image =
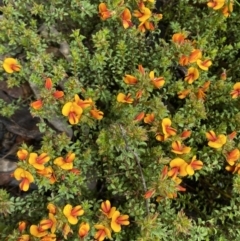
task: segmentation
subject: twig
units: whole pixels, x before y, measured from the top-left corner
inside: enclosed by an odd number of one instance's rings
[[[130,149],[127,142],[126,135],[126,130],[120,125],[119,125],[122,135],[124,141],[126,146],[126,150],[132,153],[133,153],[134,156],[136,160],[138,166],[142,181],[142,183],[145,193],[147,192],[147,188],[146,183],[142,170],[140,162],[140,159],[138,155],[135,151]],[[149,203],[147,199],[145,201],[147,213],[148,216],[150,214],[149,209]]]

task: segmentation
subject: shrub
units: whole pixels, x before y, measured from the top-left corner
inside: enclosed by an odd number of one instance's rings
[[[38,240],[102,240],[106,239],[121,240],[239,240],[240,235],[238,229],[240,214],[238,209],[240,188],[239,137],[240,126],[239,111],[240,81],[238,83],[240,37],[238,29],[239,4],[228,0],[136,1],[118,0],[101,2],[94,0],[85,1],[71,0],[62,1],[6,0],[1,9],[0,32],[2,69],[1,81],[5,81],[9,88],[26,84],[32,88],[33,96],[10,103],[0,102],[2,116],[11,117],[15,110],[28,103],[32,117],[39,118],[38,128],[42,134],[40,145],[22,143],[17,153],[18,165],[12,176],[18,181],[21,194],[17,197],[2,188],[0,198],[0,215],[1,240],[17,241]]]

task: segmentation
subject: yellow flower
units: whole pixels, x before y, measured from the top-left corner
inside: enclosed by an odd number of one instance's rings
[[[143,2],[140,2],[139,5],[139,10],[135,10],[133,15],[138,18],[142,25],[143,23],[144,25],[144,21],[145,22],[151,17],[152,13],[150,9],[146,7],[145,6]]]
[[[56,206],[54,204],[50,203],[47,205],[47,209],[49,210],[49,213],[56,214]]]
[[[186,81],[190,84],[191,84],[196,80],[199,78],[199,72],[197,68],[192,67],[191,66],[188,70],[187,74],[185,78],[185,82]]]
[[[131,94],[126,95],[122,93],[119,93],[117,97],[117,101],[121,103],[126,103],[131,104],[134,100],[135,99],[131,98]]]
[[[83,210],[81,205],[80,205],[73,207],[71,206],[73,205],[68,204],[64,207],[63,212],[63,213],[67,218],[69,223],[74,225],[77,224],[78,220],[77,218],[78,216],[82,216],[84,214],[84,210]]]
[[[193,157],[191,161],[187,166],[186,168],[187,174],[191,176],[192,175],[193,175],[195,170],[199,170],[202,169],[203,164],[202,161],[198,160],[196,160],[196,156],[193,156]]]
[[[229,17],[230,15],[233,11],[233,1],[228,2],[230,3],[225,4],[225,5],[222,10],[222,12],[225,17]]]
[[[189,61],[189,63],[193,63],[197,61],[197,60],[202,58],[202,54],[201,50],[197,49],[194,49],[191,53],[188,59]]]
[[[172,128],[171,125],[172,124],[170,119],[168,118],[164,118],[162,121],[162,128],[164,136],[164,140],[170,136],[172,136],[176,135],[177,132],[176,129]]]
[[[209,59],[207,59],[203,61],[199,59],[196,61],[199,68],[203,70],[207,71],[210,66],[212,65],[212,61]]]
[[[6,58],[5,60],[4,58],[3,67],[4,69],[7,73],[11,73],[20,71],[21,67],[18,63],[16,59],[12,58]]]
[[[39,224],[40,229],[42,230],[46,230],[51,229],[51,233],[55,233],[57,224],[57,221],[55,217],[52,213],[49,213],[49,219],[41,220]]]
[[[75,103],[80,107],[83,109],[84,109],[93,105],[93,102],[91,98],[85,100],[79,99],[81,98],[77,95],[75,95],[74,100],[75,98]]]
[[[111,207],[111,204],[109,200],[107,200],[101,203],[101,209],[100,211],[106,216],[110,219],[112,218],[112,216],[116,209],[116,207]]]
[[[80,238],[83,238],[87,236],[90,229],[90,225],[88,223],[84,222],[82,222],[79,227],[78,233]]]
[[[215,132],[211,130],[212,131],[207,132],[206,134],[206,138],[207,138],[209,142],[208,141],[208,146],[212,147],[213,148],[220,148],[225,144],[227,139],[225,135],[221,134],[217,136],[216,136]]]
[[[177,154],[186,154],[190,152],[191,148],[186,146],[179,141],[174,141],[172,144],[172,149],[171,151]]]
[[[154,120],[155,118],[154,113],[150,113],[152,114],[146,114],[145,118],[144,119],[144,123],[151,124]]]
[[[30,228],[30,234],[34,236],[35,237],[36,237],[40,238],[45,236],[49,233],[45,230],[41,229],[41,226],[33,225],[31,225]]]
[[[120,232],[121,230],[121,225],[129,225],[129,216],[127,215],[120,215],[120,212],[119,211],[115,211],[112,216],[111,225],[112,230],[115,232]]]
[[[81,107],[75,102],[68,102],[63,106],[62,110],[62,114],[65,116],[67,116],[70,123],[70,124],[74,125],[72,124],[78,124],[79,121],[83,111]]]
[[[47,153],[43,153],[38,156],[38,154],[36,153],[30,153],[28,162],[35,168],[39,170],[44,170],[45,166],[43,165],[46,163],[50,160],[50,158]]]
[[[181,176],[185,176],[187,175],[186,168],[188,164],[182,159],[180,158],[176,158],[172,160],[169,165],[170,165],[171,169],[168,172],[168,176],[172,178],[172,179],[176,179],[177,175],[179,174]]]
[[[19,188],[24,191],[27,191],[29,188],[30,183],[34,182],[34,179],[31,173],[28,172],[21,168],[17,168],[14,172],[14,174],[13,174],[16,180],[20,181]]]
[[[69,225],[67,224],[65,224],[62,229],[62,234],[64,238],[65,239],[69,239],[67,237],[69,233],[73,233],[73,232]]]
[[[108,228],[101,224],[96,224],[98,225],[94,225],[95,229],[99,230],[95,233],[94,237],[96,240],[97,241],[102,241],[107,237],[108,239],[112,239],[111,236],[111,232]]]
[[[42,170],[37,170],[37,172],[38,174],[43,176],[49,179],[51,185],[52,184],[56,182],[56,178],[52,168],[53,167],[49,166],[47,167],[46,167]]]
[[[234,99],[239,97],[240,95],[240,82],[238,82],[234,84],[233,89],[230,94],[231,94],[232,98]]]
[[[154,71],[151,71],[149,74],[150,79],[152,83],[155,87],[159,89],[160,88],[164,85],[165,81],[163,77],[154,77]]]
[[[173,42],[180,45],[181,43],[182,45],[185,41],[186,35],[182,33],[175,33],[174,35],[173,33],[172,40]]]
[[[211,0],[207,3],[208,7],[215,9],[213,10],[217,10],[221,8],[222,8],[225,3],[225,0]]]
[[[65,158],[61,157],[59,157],[54,160],[54,164],[60,167],[65,170],[71,170],[73,167],[73,162],[75,158],[75,154],[70,152],[66,155],[66,157]]]

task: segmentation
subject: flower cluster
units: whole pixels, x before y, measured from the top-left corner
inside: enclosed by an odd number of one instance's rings
[[[78,170],[75,168],[73,168],[73,162],[75,158],[75,154],[71,152],[67,153],[65,157],[59,157],[55,158],[53,162],[55,165],[55,167],[51,166],[46,166],[46,164],[50,162],[50,157],[47,153],[43,153],[39,154],[33,152],[29,153],[28,151],[24,149],[20,149],[17,153],[18,159],[23,162],[30,164],[31,166],[35,168],[36,172],[39,176],[44,177],[48,179],[50,184],[54,184],[57,180],[56,174],[54,170],[57,166],[62,169],[65,170],[71,171],[78,174]],[[29,188],[30,184],[34,182],[34,178],[32,174],[28,171],[27,171],[22,168],[17,168],[14,172],[14,176],[16,180],[20,181],[19,186],[20,190],[27,191]]]
[[[111,239],[111,233],[112,231],[116,232],[120,232],[121,230],[121,225],[129,225],[129,216],[127,215],[121,215],[121,214],[117,209],[116,211],[116,207],[111,207],[111,204],[109,200],[107,200],[101,203],[101,211],[103,215],[101,218],[101,223],[97,224],[94,226],[97,231],[94,236],[94,238],[98,241],[102,241],[106,238]]]
[[[84,211],[81,205],[73,206],[67,203],[63,208],[63,209],[56,206],[52,203],[49,203],[47,207],[49,212],[47,218],[41,220],[37,225],[33,224],[29,226],[29,233],[26,233],[27,229],[27,222],[23,221],[20,222],[18,227],[19,235],[18,240],[25,241],[29,241],[31,236],[34,237],[39,238],[40,241],[56,241],[62,235],[64,239],[68,239],[69,234],[74,232],[71,227],[71,225],[76,225],[79,221],[79,217],[83,216]],[[121,225],[129,225],[129,215],[121,215],[119,211],[115,207],[111,207],[111,203],[107,200],[101,203],[101,212],[100,223],[95,224],[94,227],[97,230],[94,235],[94,239],[97,241],[102,241],[106,238],[111,239],[111,232],[113,231],[117,233],[121,231]],[[78,228],[78,236],[81,241],[89,234],[90,228],[90,224],[82,220]]]
[[[163,86],[165,82],[164,77],[160,76],[161,77],[155,77],[154,71],[150,71],[149,73],[146,73],[142,65],[139,65],[138,68],[137,75],[138,77],[132,75],[126,74],[123,80],[127,85],[135,86],[136,89],[138,89],[135,93],[135,100],[132,96],[132,94],[128,93],[129,94],[120,93],[118,94],[117,99],[118,102],[123,103],[131,104],[135,101],[136,102],[140,99],[143,93],[143,89],[145,88],[149,88],[149,86],[152,90],[154,88],[159,89]]]
[[[158,21],[162,19],[162,14],[153,14],[151,10],[152,9],[154,5],[153,6],[154,1],[150,1],[149,0],[150,4],[148,8],[144,3],[144,1],[140,1],[138,4],[138,10],[134,10],[133,15],[134,17],[138,18],[138,19],[140,23],[138,26],[138,30],[142,32],[144,32],[147,30],[153,30],[155,29],[154,22]],[[108,7],[105,3],[100,3],[99,6],[99,13],[101,20],[105,20],[112,17],[117,15],[121,21],[124,28],[126,29],[133,26],[133,24],[131,20],[132,16],[131,11],[127,8],[123,8],[123,11],[122,8],[123,3],[124,5],[124,0],[118,7],[117,9],[111,10]]]
[[[57,233],[61,233],[65,240],[69,234],[74,232],[69,225],[76,225],[78,222],[78,217],[83,216],[84,212],[81,205],[78,205],[74,207],[72,205],[68,204],[64,206],[63,210],[57,207],[53,203],[49,203],[47,207],[48,211],[48,218],[42,219],[37,225],[33,224],[29,226],[29,234],[22,232],[26,232],[27,224],[25,221],[20,222],[18,229],[20,233],[18,240],[23,241],[29,241],[31,236],[34,237],[39,238],[40,241],[57,241]],[[78,235],[81,239],[87,236],[90,229],[90,224],[84,221],[80,223],[78,231]]]
[[[214,10],[220,10],[222,14],[226,17],[229,17],[230,15],[233,11],[233,0],[210,0],[207,4],[207,6],[213,9]]]
[[[73,124],[78,124],[83,113],[84,113],[84,109],[88,109],[91,117],[95,118],[93,119],[101,120],[103,117],[103,112],[97,109],[96,108],[91,98],[85,100],[79,99],[81,98],[77,95],[75,95],[74,101],[68,102],[63,106],[62,110],[62,114],[67,117],[68,117],[70,124],[75,125]],[[90,107],[90,111],[89,109]]]

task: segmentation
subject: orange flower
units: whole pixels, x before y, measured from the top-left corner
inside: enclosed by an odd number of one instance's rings
[[[53,84],[51,78],[46,78],[45,83],[45,87],[48,91],[49,90],[52,88]]]
[[[63,97],[64,95],[64,93],[65,92],[61,91],[56,90],[53,94],[53,96],[55,99],[59,99]]]
[[[199,68],[203,70],[207,71],[208,69],[212,64],[212,63],[210,59],[207,59],[203,61],[199,59],[196,61]]]
[[[180,45],[184,43],[185,42],[185,38],[186,38],[185,34],[181,33],[175,33],[172,37],[172,41],[175,43]]]
[[[50,158],[47,153],[43,153],[38,156],[38,154],[36,153],[30,153],[28,162],[35,168],[39,170],[43,170],[45,168],[44,164],[48,162],[50,159]]]
[[[117,101],[121,103],[126,103],[130,104],[133,103],[134,99],[132,97],[131,99],[131,94],[126,95],[122,93],[119,93],[117,97]]]
[[[192,67],[191,66],[188,70],[187,74],[185,78],[185,82],[186,81],[190,84],[191,84],[196,80],[199,78],[199,72],[197,68]]]
[[[29,154],[27,150],[23,149],[21,149],[17,152],[17,156],[19,160],[26,160],[28,156],[28,154]]]
[[[144,90],[138,90],[136,94],[136,99],[140,99],[142,97],[143,91]]]
[[[20,233],[24,231],[25,229],[26,231],[26,227],[27,223],[24,221],[22,221],[18,223],[18,229]]]
[[[75,102],[68,102],[63,106],[62,110],[62,114],[65,116],[67,116],[70,123],[70,124],[74,125],[72,124],[78,124],[79,121],[81,117],[83,111],[81,107]]]
[[[39,227],[40,229],[45,231],[46,230],[51,229],[51,233],[55,233],[57,224],[57,221],[55,217],[52,213],[49,213],[49,219],[41,220],[39,224]]]
[[[137,78],[131,75],[125,75],[124,80],[125,83],[130,85],[134,85],[138,82]]]
[[[29,189],[30,183],[34,182],[34,179],[31,173],[21,168],[17,168],[14,172],[14,174],[13,174],[16,180],[20,181],[19,186],[20,189],[24,191],[27,191]]]
[[[173,136],[176,135],[177,131],[177,130],[171,127],[171,123],[172,124],[170,119],[168,118],[164,118],[162,121],[162,128],[164,136],[165,139],[169,137],[169,136]]]
[[[182,159],[180,158],[176,158],[172,160],[169,165],[170,165],[171,169],[168,172],[168,176],[172,178],[172,179],[176,179],[177,175],[184,176],[186,176],[187,175],[186,168],[188,164]]]
[[[238,159],[239,159],[240,153],[238,149],[236,147],[235,149],[231,150],[233,151],[227,152],[225,156],[226,160],[230,166],[233,166]]]
[[[80,99],[78,95],[75,95],[75,103],[80,107],[83,109],[87,108],[93,105],[93,102],[91,98],[84,100]]]
[[[54,160],[54,164],[60,167],[65,170],[71,170],[73,167],[73,162],[75,158],[75,154],[70,152],[66,155],[66,157],[65,158],[61,157],[59,157]]]
[[[193,157],[190,163],[187,165],[186,170],[187,174],[191,176],[192,175],[193,175],[195,170],[199,170],[202,169],[203,164],[202,161],[198,160],[196,160],[196,155],[194,156]]]
[[[146,117],[144,119],[144,123],[151,124],[154,120],[155,118],[154,113],[150,113],[152,114],[146,114]]]
[[[56,241],[56,235],[54,234],[47,234],[47,235],[40,239],[40,241]]]
[[[222,8],[225,3],[225,0],[211,0],[207,3],[208,7],[215,9],[213,10],[217,10],[221,8]]]
[[[129,225],[129,216],[127,215],[120,215],[120,212],[119,211],[115,211],[112,216],[111,225],[112,230],[115,232],[120,232],[121,230],[121,225]]]
[[[180,137],[183,139],[185,139],[191,136],[191,131],[185,130],[184,130],[181,135]]]
[[[77,218],[78,216],[82,216],[84,214],[84,210],[83,210],[81,205],[75,206],[73,209],[72,205],[68,204],[64,207],[63,212],[63,213],[67,218],[69,223],[74,225],[77,224],[78,220]]]
[[[179,141],[174,141],[172,144],[172,149],[171,151],[177,154],[186,154],[190,152],[191,148],[186,146]]]
[[[202,54],[201,50],[197,49],[194,49],[191,53],[189,57],[189,63],[193,63],[197,61],[197,60],[202,58]]]
[[[34,236],[35,237],[36,237],[40,238],[45,236],[49,233],[45,230],[42,230],[41,227],[42,226],[32,225],[30,227],[30,234]]]
[[[140,25],[144,24],[147,20],[151,17],[152,13],[150,9],[146,7],[145,6],[143,2],[140,2],[139,5],[139,10],[135,10],[133,15],[138,18],[141,23]]]
[[[144,75],[145,73],[145,71],[142,65],[138,65],[138,69],[141,74]]]
[[[140,112],[134,119],[136,121],[140,121],[144,118],[145,114],[144,112]]]
[[[222,10],[222,12],[225,17],[229,17],[230,15],[233,11],[233,1],[231,1],[226,4],[225,5]]]
[[[168,136],[163,135],[159,133],[157,133],[155,137],[157,139],[155,140],[161,141],[165,141],[166,140]]]
[[[90,113],[92,117],[98,120],[101,120],[103,117],[104,113],[103,112],[96,109],[92,109],[91,111],[90,109]]]
[[[101,203],[101,209],[100,211],[106,216],[110,219],[111,217],[112,219],[112,216],[116,209],[116,207],[111,207],[111,204],[109,200],[107,200]]]
[[[43,101],[42,100],[38,100],[33,102],[29,105],[34,109],[37,110],[41,109],[43,105]]]
[[[38,170],[37,172],[38,174],[43,176],[49,179],[50,183],[50,184],[54,184],[56,181],[56,177],[51,166],[47,167],[46,167],[42,170]]]
[[[3,62],[3,66],[4,70],[8,73],[11,73],[20,71],[21,67],[18,63],[16,59],[12,58],[5,58]]]
[[[189,61],[189,57],[185,55],[182,55],[179,60],[179,64],[182,66],[188,65]]]
[[[83,238],[87,236],[90,229],[90,225],[88,223],[84,222],[82,222],[79,227],[78,233],[80,238]]]
[[[156,191],[155,189],[151,189],[149,190],[144,194],[144,198],[147,199],[151,198],[154,194]]]
[[[121,18],[123,25],[124,28],[126,29],[133,25],[131,21],[131,14],[128,8],[125,8],[122,14],[121,13]]]
[[[225,144],[227,139],[225,135],[221,134],[217,136],[216,136],[215,132],[211,130],[212,131],[207,132],[206,134],[206,138],[207,138],[209,142],[208,143],[209,146],[213,148],[220,148]]]
[[[50,203],[47,205],[47,209],[49,210],[49,213],[56,214],[56,206],[54,204]]]
[[[205,82],[203,86],[199,88],[197,94],[197,98],[200,100],[205,100],[206,96],[205,92],[208,90],[210,83],[210,81],[206,81],[208,82]]]
[[[183,90],[178,92],[178,97],[179,99],[183,99],[187,97],[191,91],[188,89]]]
[[[154,71],[151,71],[149,74],[150,79],[154,86],[159,89],[160,88],[164,85],[165,81],[163,77],[159,77],[155,78],[154,75]]]
[[[234,99],[239,97],[240,95],[240,82],[238,82],[234,84],[233,89],[230,94],[231,94],[232,98]]]
[[[107,5],[104,3],[100,3],[99,6],[99,14],[102,20],[105,20],[111,17],[111,11],[107,9]]]
[[[228,137],[231,141],[232,140],[236,137],[237,134],[236,131],[234,131],[228,135]]]
[[[95,229],[99,230],[95,233],[94,237],[96,240],[97,241],[102,241],[107,237],[108,239],[112,239],[111,237],[111,233],[109,229],[103,225],[101,224],[96,224],[98,225],[94,225]]]
[[[143,23],[142,23],[138,26],[138,30],[142,32],[145,32],[147,30],[154,30],[155,28],[152,22],[148,21],[147,21]]]
[[[29,241],[30,240],[30,236],[28,234],[24,234],[20,236],[17,240],[18,241]]]

